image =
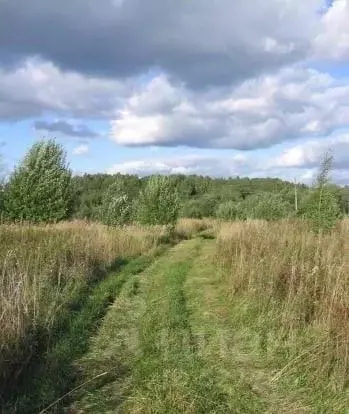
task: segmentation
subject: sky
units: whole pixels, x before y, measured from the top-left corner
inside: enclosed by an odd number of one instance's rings
[[[349,184],[349,0],[97,0],[0,0],[0,151],[6,171],[11,171],[37,139],[56,138],[66,149],[69,163],[75,174],[89,173],[172,174],[198,174],[219,177],[237,176],[270,177],[309,182],[313,179],[324,153],[331,149],[334,156],[333,180],[341,185]]]

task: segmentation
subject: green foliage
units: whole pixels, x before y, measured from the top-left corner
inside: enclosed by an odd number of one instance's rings
[[[216,211],[216,217],[225,220],[242,220],[246,219],[246,212],[244,207],[244,203],[240,202],[231,201],[227,201],[218,205],[218,207]]]
[[[341,215],[340,199],[340,195],[338,192],[336,187],[330,184],[330,173],[332,168],[333,158],[330,153],[326,153],[321,164],[320,169],[315,184],[308,197],[302,209],[302,214],[304,218],[311,221],[313,226],[313,229],[318,232],[327,231],[331,230],[336,224]]]
[[[265,178],[213,178],[193,175],[189,176],[177,174],[168,177],[169,185],[176,189],[182,207],[180,214],[183,217],[195,218],[214,217],[220,204],[224,202],[233,201],[237,203],[243,203],[238,207],[244,210],[251,204],[249,198],[263,193],[272,194],[279,194],[282,199],[292,205],[293,212],[295,201],[295,189],[294,184],[277,179]],[[134,205],[139,193],[145,189],[151,177],[140,178],[136,176],[116,174],[116,175],[99,174],[91,175],[87,174],[79,177],[73,177],[74,201],[72,216],[77,218],[100,219],[101,206],[104,202],[106,194],[110,186],[116,182],[124,182],[130,204]],[[302,200],[309,190],[305,185],[297,184],[298,200]]]
[[[266,193],[260,193],[248,197],[244,200],[239,202],[229,201],[224,202],[219,205],[216,211],[216,217],[225,220],[237,220],[254,219],[269,220],[267,221],[277,220],[288,217],[292,214],[292,205],[283,199],[280,194]]]
[[[217,204],[220,200],[219,197],[212,194],[204,194],[198,198],[192,199],[184,203],[181,213],[181,217],[193,218],[197,218],[210,217],[214,216]]]
[[[161,224],[165,225],[170,224],[174,224],[177,220],[180,206],[178,194],[176,188],[168,177],[162,176],[152,176],[149,180],[145,189],[140,194],[137,204],[137,220],[142,224],[146,224],[150,225]]]
[[[200,197],[188,200],[183,205],[181,212],[181,217],[193,218],[197,218],[210,217],[214,216],[214,213],[216,209],[217,204],[219,201],[219,197],[215,196],[212,194],[205,194]]]
[[[33,145],[21,163],[15,170],[11,176],[9,182],[6,187],[4,203],[7,217],[12,220],[22,220],[36,222],[55,222],[67,218],[71,204],[71,173],[66,162],[66,155],[63,147],[53,140],[41,141]]]
[[[190,200],[184,204],[182,208],[180,213],[181,217],[192,218],[198,219],[202,219],[203,217],[200,204],[199,204],[198,200]]]
[[[280,194],[266,193],[261,193],[261,194],[248,197],[245,201],[247,217],[255,219],[259,219],[271,221],[289,217],[292,213],[292,205],[283,199]]]
[[[348,215],[349,213],[349,186],[346,186],[342,188],[340,194],[340,199],[341,209],[343,213],[344,214]]]
[[[248,218],[263,218],[271,220],[295,215],[297,206],[299,216],[303,216],[307,204],[312,194],[312,190],[304,184],[296,184],[272,178],[213,178],[193,175],[187,176],[178,174],[169,176],[167,180],[170,186],[176,189],[181,206],[180,217],[197,218],[220,216],[229,217],[234,217],[233,209],[237,209],[236,215],[241,219]],[[139,209],[137,201],[139,193],[143,191],[152,177],[146,177],[140,178],[136,176],[116,174],[117,175],[97,174],[73,178],[74,190],[74,202],[73,217],[95,219],[100,219],[101,207],[110,186],[116,182],[123,183],[128,199],[128,203],[134,205]],[[349,213],[349,195],[348,188],[335,187],[333,190],[340,204],[340,208],[343,213]],[[234,207],[230,206],[224,202],[235,202]],[[115,212],[120,208],[116,206]],[[230,213],[226,211],[231,209]]]
[[[86,175],[73,177],[74,204],[72,214],[74,218],[91,219],[100,219],[102,205],[109,190],[110,186],[117,182],[119,184],[123,183],[129,200],[133,202],[145,184],[142,180],[135,176],[118,174],[114,175],[102,174],[84,174]]]
[[[328,231],[332,229],[335,225],[340,217],[340,208],[337,200],[334,194],[329,189],[324,188],[322,192],[317,189],[312,190],[310,197],[309,195],[307,206],[306,204],[303,218],[311,220],[314,230],[319,232],[322,231]]]
[[[101,221],[105,224],[114,226],[123,225],[129,223],[131,219],[132,211],[132,203],[128,194],[128,190],[126,185],[124,181],[118,180],[109,187],[105,195],[102,205],[100,209],[100,217]]]

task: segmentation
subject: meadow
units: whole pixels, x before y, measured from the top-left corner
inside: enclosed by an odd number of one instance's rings
[[[84,306],[84,302],[91,293],[92,288],[102,281],[108,272],[116,270],[133,258],[146,254],[151,254],[166,235],[166,228],[159,226],[148,227],[132,226],[121,228],[111,228],[101,225],[77,221],[51,225],[0,225],[0,261],[1,265],[0,280],[0,380],[1,398],[5,396],[16,384],[31,361],[51,347],[57,335],[65,329],[75,311]],[[101,302],[101,311],[113,298],[113,286],[105,286],[106,299]]]
[[[222,225],[217,238],[217,259],[223,268],[224,280],[236,312],[236,324],[241,327],[240,332],[250,347],[251,352],[259,354],[263,364],[274,370],[270,383],[282,385],[290,398],[293,394],[301,407],[301,401],[310,412],[343,412],[348,408],[349,340],[348,330],[349,312],[349,220],[345,219],[337,224],[336,228],[327,233],[314,233],[306,222],[299,220],[267,223],[260,221],[227,224]],[[303,411],[298,406],[299,412],[308,412],[303,406]],[[285,411],[292,412],[291,407],[285,407]]]
[[[84,413],[113,412],[140,413],[170,412],[177,413],[345,413],[348,406],[349,352],[348,322],[349,318],[349,220],[343,220],[329,233],[315,233],[303,220],[284,220],[272,222],[253,220],[230,222],[215,220],[181,219],[174,229],[164,226],[136,226],[112,227],[81,221],[64,222],[54,225],[0,225],[0,287],[0,376],[1,404],[5,413],[63,412],[67,407]]]

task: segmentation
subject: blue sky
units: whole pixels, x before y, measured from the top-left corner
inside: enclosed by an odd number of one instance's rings
[[[325,151],[331,147],[335,156],[333,179],[340,184],[349,184],[349,18],[349,0],[325,1],[321,0],[265,1],[259,0],[177,1],[103,0],[97,3],[91,0],[62,1],[33,0],[30,5],[24,0],[6,0],[0,3],[0,132],[1,152],[8,172],[17,164],[31,145],[39,138],[54,137],[65,146],[72,169],[77,173],[94,172],[149,174],[191,173],[218,176],[273,176],[310,182]]]

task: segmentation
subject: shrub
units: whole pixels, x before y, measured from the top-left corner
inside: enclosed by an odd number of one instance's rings
[[[279,194],[265,192],[260,194],[254,195],[247,198],[244,202],[244,208],[247,219],[248,218],[266,220],[270,221],[277,220],[288,217],[292,214],[293,208],[291,204],[283,199]]]
[[[191,218],[196,218],[198,219],[206,217],[212,217],[215,215],[215,211],[217,207],[217,196],[206,194],[202,196],[189,201],[185,203],[182,209],[181,214],[182,217]]]
[[[181,217],[197,219],[202,219],[203,217],[201,209],[199,204],[197,200],[191,200],[186,203],[183,206],[180,213]]]
[[[246,218],[246,213],[244,208],[243,203],[231,201],[227,201],[218,205],[218,207],[216,211],[216,217],[225,220],[242,220]]]
[[[316,232],[328,231],[332,229],[336,224],[341,215],[340,199],[337,190],[330,183],[330,172],[332,168],[333,158],[330,153],[326,153],[321,164],[320,169],[315,184],[308,197],[303,207],[302,212],[303,218],[311,221],[313,228]]]
[[[11,176],[5,192],[4,203],[7,217],[12,220],[21,220],[35,222],[56,222],[67,217],[71,204],[71,173],[66,162],[66,154],[62,146],[52,140],[47,141],[41,141],[33,145],[21,163],[15,170]]]
[[[106,192],[102,205],[100,209],[100,217],[101,221],[105,224],[114,226],[126,224],[130,222],[132,214],[132,203],[129,197],[125,182],[121,181],[117,181],[111,185]]]
[[[149,180],[145,189],[140,194],[137,204],[137,220],[142,224],[152,225],[157,224],[167,225],[168,224],[173,225],[177,221],[179,210],[179,200],[177,191],[174,185],[168,177],[162,176],[152,176]]]

